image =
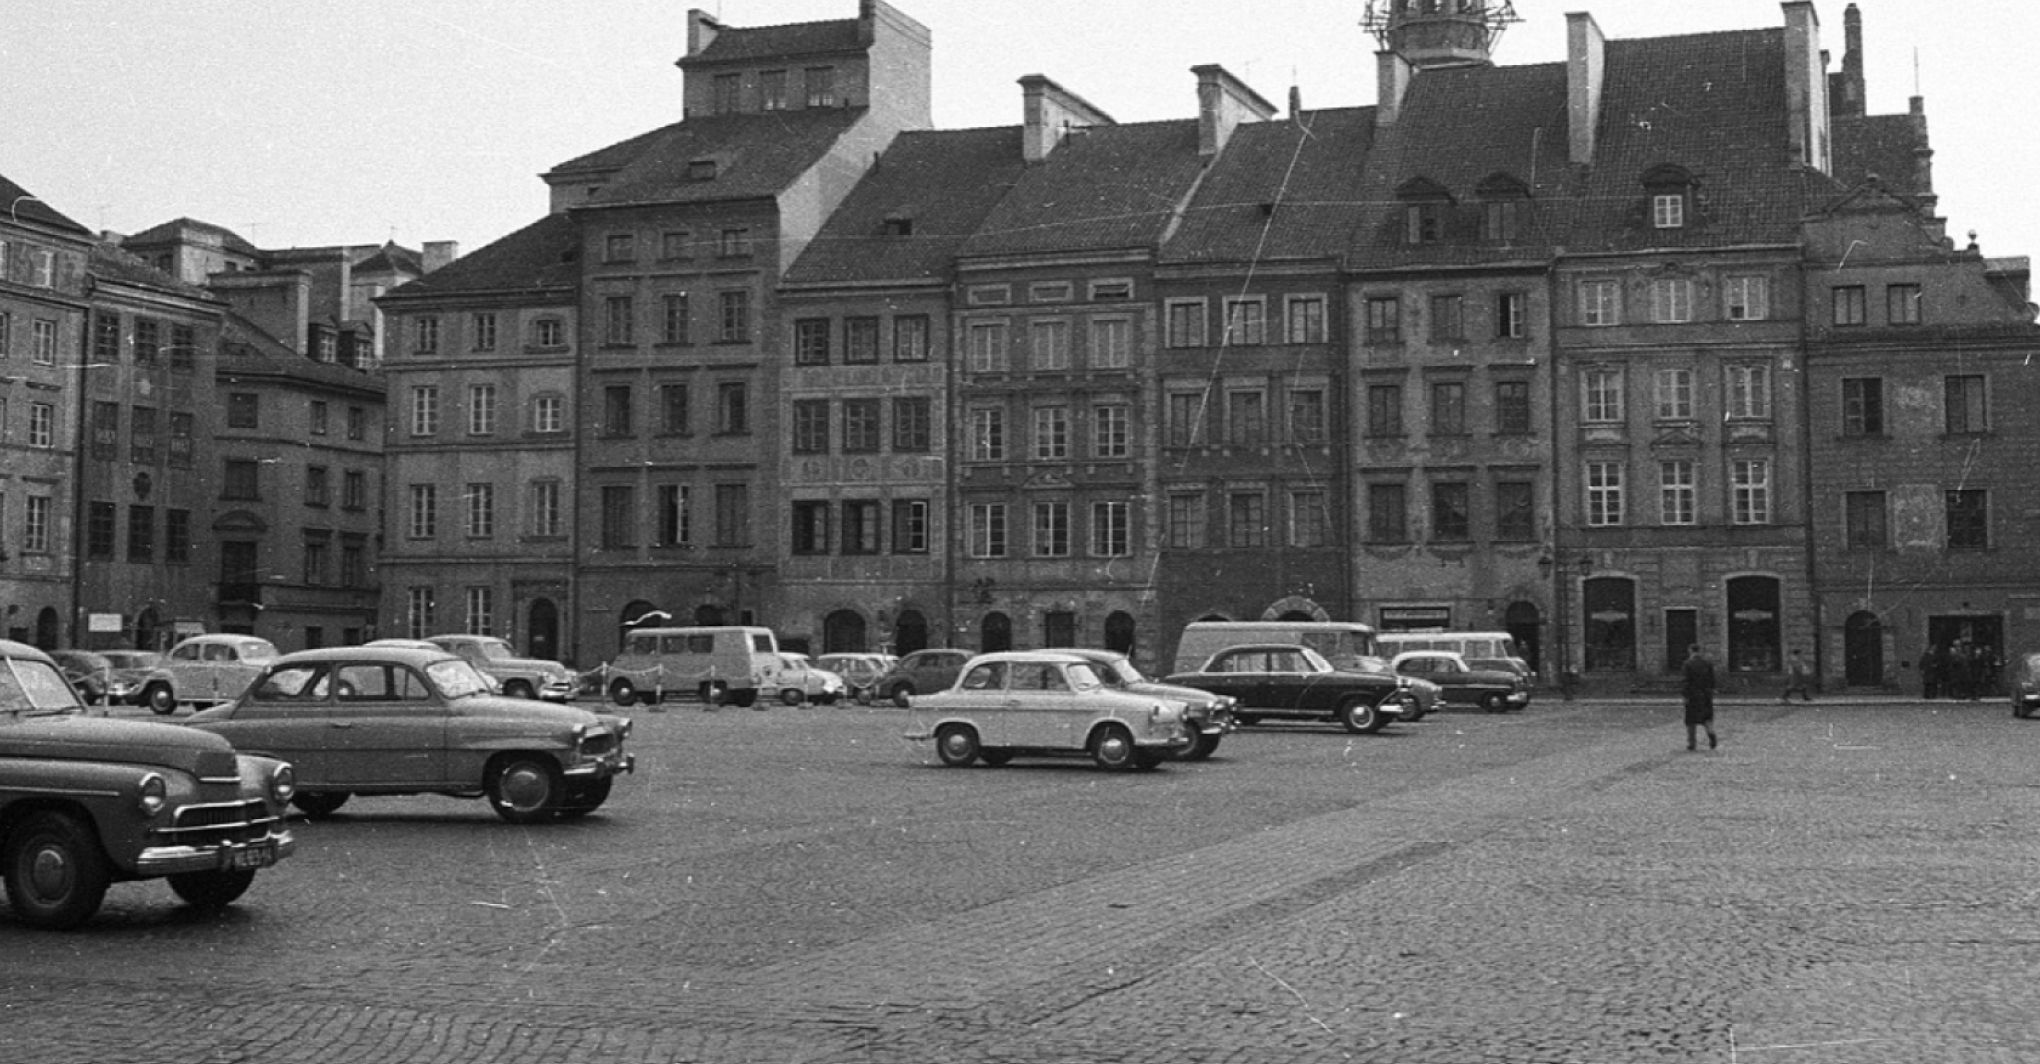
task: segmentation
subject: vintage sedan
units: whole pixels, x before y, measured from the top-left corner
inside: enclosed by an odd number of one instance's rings
[[[315,819],[333,814],[353,795],[440,794],[460,798],[486,797],[496,813],[513,824],[584,815],[604,804],[615,776],[633,771],[635,758],[623,748],[632,724],[626,718],[492,693],[489,681],[468,662],[444,651],[381,647],[353,647],[300,651],[277,658],[234,702],[194,714],[189,725],[228,738],[236,748],[289,760],[297,768],[299,789],[292,803]]]
[[[1392,676],[1380,672],[1339,670],[1317,651],[1301,644],[1251,644],[1229,647],[1213,655],[1197,670],[1173,674],[1163,679],[1165,683],[1193,687],[1233,697],[1239,703],[1235,715],[1241,724],[1252,725],[1265,718],[1330,719],[1354,733],[1373,733],[1408,715],[1414,696]]]
[[[1442,689],[1444,702],[1448,704],[1474,706],[1493,712],[1523,709],[1528,706],[1531,696],[1529,679],[1512,669],[1479,669],[1472,667],[1457,651],[1417,650],[1397,653],[1391,660],[1392,667],[1400,675],[1423,678],[1437,684]]]
[[[920,693],[942,691],[952,686],[972,655],[968,650],[931,648],[914,651],[902,657],[874,681],[872,690],[875,698],[889,700],[899,707],[909,708],[911,698]]]
[[[506,640],[498,637],[474,634],[445,634],[428,637],[424,642],[462,657],[495,682],[496,689],[505,696],[557,702],[571,701],[579,694],[579,686],[577,676],[562,663],[519,656]]]
[[[1102,678],[1111,686],[1137,694],[1171,698],[1183,704],[1186,718],[1194,733],[1192,746],[1176,755],[1181,760],[1204,760],[1216,751],[1224,735],[1236,730],[1235,699],[1196,688],[1168,684],[1150,679],[1124,653],[1099,649],[1064,649],[1097,663]]]
[[[74,928],[96,914],[111,883],[165,877],[174,892],[191,906],[213,910],[233,903],[250,887],[257,871],[293,854],[296,842],[284,819],[295,788],[291,765],[268,758],[238,754],[226,740],[165,723],[91,717],[48,655],[24,644],[0,639],[0,872],[15,920],[48,930]]]
[[[933,741],[938,758],[946,765],[962,768],[980,760],[991,766],[1004,765],[1016,756],[1090,756],[1099,766],[1113,770],[1148,768],[1189,748],[1194,740],[1180,701],[1118,689],[1107,682],[1099,665],[1077,654],[1046,650],[981,654],[969,660],[951,689],[912,698],[908,740]]]
[[[817,665],[805,654],[782,652],[774,656],[776,664],[766,673],[766,687],[777,691],[782,704],[797,706],[805,702],[820,705],[832,705],[847,694],[847,685],[841,676]]]
[[[278,656],[278,650],[269,640],[247,634],[209,633],[189,637],[171,648],[157,668],[151,670],[144,682],[141,701],[159,715],[169,715],[182,704],[211,705],[236,699],[260,670]]]
[[[822,655],[815,659],[817,666],[842,676],[848,695],[859,702],[868,704],[872,699],[872,693],[876,680],[895,664],[899,658],[888,654],[864,652],[835,652]]]
[[[1374,671],[1394,678],[1412,696],[1405,707],[1404,722],[1415,722],[1439,708],[1443,700],[1443,688],[1423,677],[1400,674],[1395,672],[1389,659],[1376,656],[1358,655],[1353,658],[1354,667],[1362,671]]]

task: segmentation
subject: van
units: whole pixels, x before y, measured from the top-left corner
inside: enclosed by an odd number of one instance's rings
[[[1381,657],[1374,628],[1363,623],[1336,621],[1198,621],[1187,624],[1177,646],[1172,673],[1196,672],[1213,655],[1233,645],[1276,643],[1302,644],[1316,650],[1338,669],[1353,671],[1380,671],[1384,664],[1362,660]]]
[[[742,626],[706,626],[698,627],[645,627],[626,632],[621,653],[603,668],[604,689],[619,707],[638,702],[655,704],[674,692],[691,692],[707,704],[727,703],[747,707],[755,704],[761,687],[769,688],[780,667],[776,638],[769,628]]]
[[[1385,657],[1411,650],[1440,650],[1458,653],[1470,664],[1478,668],[1509,668],[1527,679],[1535,676],[1513,635],[1504,631],[1400,630],[1380,633],[1377,640]]]

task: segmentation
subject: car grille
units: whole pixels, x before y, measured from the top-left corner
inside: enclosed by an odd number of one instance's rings
[[[238,802],[184,806],[176,812],[173,826],[161,830],[161,834],[175,844],[200,847],[227,842],[249,842],[266,837],[279,818],[270,813],[266,804],[257,798]]]
[[[590,757],[598,757],[610,754],[617,750],[619,745],[618,737],[612,732],[604,731],[586,735],[581,739],[580,748],[582,755]]]

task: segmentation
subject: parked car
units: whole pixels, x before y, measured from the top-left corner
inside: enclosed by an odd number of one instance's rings
[[[1443,698],[1442,688],[1424,677],[1396,673],[1388,659],[1371,656],[1360,656],[1354,659],[1356,670],[1376,672],[1395,678],[1411,695],[1403,720],[1407,722],[1415,722],[1437,709]]]
[[[1237,701],[1236,719],[1243,725],[1253,725],[1266,717],[1336,720],[1352,733],[1373,733],[1408,715],[1414,696],[1389,673],[1337,669],[1318,651],[1300,644],[1266,643],[1230,647],[1214,654],[1197,670],[1171,674],[1163,682],[1229,695]]]
[[[872,689],[876,698],[888,700],[903,708],[909,707],[911,698],[916,694],[946,690],[952,686],[972,656],[971,652],[958,649],[921,649],[905,655],[874,682]]]
[[[213,910],[233,903],[249,888],[257,871],[293,854],[296,843],[284,820],[295,787],[292,766],[277,760],[237,753],[225,739],[165,723],[91,717],[50,656],[24,644],[0,639],[0,868],[14,919],[31,926],[52,929],[74,928],[96,914],[111,883],[165,877],[174,892],[189,905]]]
[[[1048,650],[984,654],[969,659],[952,688],[912,698],[908,740],[933,741],[938,758],[946,765],[962,768],[979,760],[1000,767],[1016,756],[1089,756],[1101,767],[1116,770],[1147,768],[1190,747],[1194,739],[1180,704],[1173,699],[1115,688],[1106,681],[1101,666],[1077,654]]]
[[[2007,671],[2009,692],[2013,716],[2022,719],[2033,717],[2040,708],[2040,653],[2027,653],[2016,658]]]
[[[1075,654],[1093,662],[1108,686],[1137,694],[1172,699],[1182,704],[1186,721],[1193,731],[1193,744],[1176,755],[1180,760],[1203,760],[1216,751],[1224,735],[1236,730],[1234,715],[1236,703],[1232,697],[1213,693],[1197,688],[1167,684],[1148,678],[1124,653],[1099,649],[1067,649],[1062,652]]]
[[[843,678],[849,696],[862,703],[870,703],[875,681],[899,660],[896,656],[880,653],[841,652],[822,655],[815,660],[818,666],[836,673]]]
[[[742,707],[754,705],[761,690],[770,690],[767,674],[777,668],[778,643],[770,628],[751,626],[686,626],[682,627],[642,627],[626,632],[621,652],[602,670],[607,693],[616,706],[627,706],[641,702],[655,705],[674,692],[691,692],[705,704],[727,703]]]
[[[388,647],[350,647],[300,651],[275,658],[236,701],[194,714],[188,725],[229,739],[236,748],[289,760],[297,768],[299,789],[292,803],[314,819],[331,815],[354,795],[438,794],[466,798],[486,796],[496,813],[515,824],[584,815],[604,804],[616,776],[634,770],[634,757],[624,749],[632,724],[625,718],[491,693],[487,678],[466,661],[445,651]]]
[[[805,654],[782,652],[776,656],[778,664],[767,676],[768,685],[777,690],[782,703],[793,706],[806,702],[823,705],[833,704],[845,695],[847,688],[844,680],[840,675],[818,666]]]
[[[76,649],[59,649],[48,652],[67,680],[77,691],[87,705],[97,705],[106,702],[113,664],[98,652]]]
[[[498,692],[506,696],[557,702],[572,701],[578,694],[577,676],[562,663],[519,656],[506,640],[493,636],[470,634],[442,634],[428,637],[425,642],[459,656],[496,681]]]
[[[1490,712],[1500,712],[1526,708],[1530,702],[1531,692],[1529,679],[1512,669],[1483,670],[1474,668],[1457,652],[1437,650],[1417,650],[1398,653],[1390,661],[1397,674],[1424,678],[1440,686],[1445,704],[1477,706]]]
[[[192,636],[176,644],[144,681],[142,702],[159,715],[167,715],[183,704],[204,705],[217,704],[238,697],[255,675],[278,656],[278,649],[268,640],[250,635],[213,633]]]
[[[163,663],[163,655],[152,651],[119,649],[111,649],[99,652],[112,666],[108,677],[107,700],[112,703],[141,705],[145,702],[144,691],[149,674]]]

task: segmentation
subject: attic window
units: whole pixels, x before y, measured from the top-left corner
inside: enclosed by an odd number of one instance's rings
[[[1453,201],[1449,193],[1441,186],[1426,178],[1415,178],[1398,187],[1397,198],[1404,204],[1404,243],[1408,245],[1440,243],[1445,237],[1448,213]]]
[[[1683,168],[1671,165],[1661,165],[1645,173],[1641,182],[1649,198],[1649,212],[1651,228],[1659,230],[1681,229],[1687,227],[1691,209],[1695,183],[1691,174]]]
[[[1476,189],[1482,203],[1482,241],[1491,244],[1514,244],[1520,240],[1527,224],[1530,205],[1528,187],[1512,175],[1499,173],[1488,176]]]
[[[1132,299],[1133,283],[1130,278],[1102,278],[1090,281],[1090,300],[1100,302],[1125,301]]]
[[[913,220],[911,216],[900,214],[886,216],[883,222],[882,233],[887,236],[911,236],[913,232]]]
[[[712,159],[699,159],[688,162],[687,177],[689,181],[710,181],[715,179],[717,175],[717,162]]]

